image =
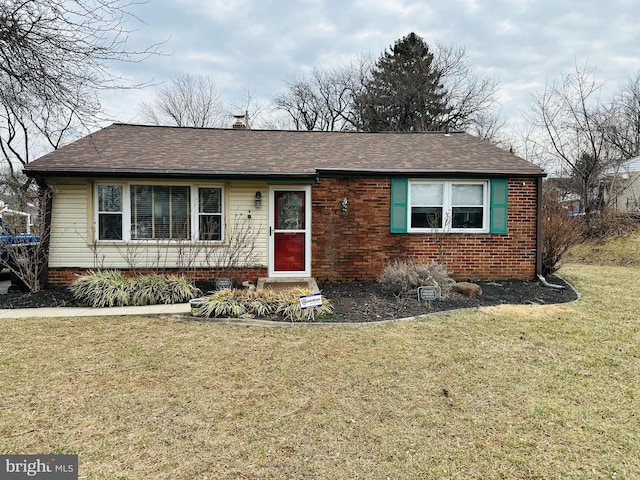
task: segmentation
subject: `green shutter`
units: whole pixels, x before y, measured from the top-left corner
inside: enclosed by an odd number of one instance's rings
[[[391,206],[390,229],[391,233],[407,233],[407,225],[408,179],[406,178],[391,178]]]
[[[490,227],[491,233],[507,233],[508,229],[507,221],[508,209],[508,179],[504,178],[491,180],[491,188]]]

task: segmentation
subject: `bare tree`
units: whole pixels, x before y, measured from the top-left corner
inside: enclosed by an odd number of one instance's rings
[[[493,144],[502,149],[516,154],[517,147],[515,138],[509,136],[504,133],[506,122],[506,118],[497,111],[489,111],[485,112],[475,112],[473,119],[467,127],[465,131],[481,139]]]
[[[546,155],[554,160],[566,172],[576,180],[583,208],[587,212],[600,206],[602,198],[600,188],[600,179],[605,170],[611,166],[614,160],[608,147],[603,127],[604,113],[604,106],[600,97],[601,85],[597,78],[597,73],[594,68],[576,67],[575,71],[569,74],[563,75],[560,83],[547,84],[543,93],[534,97],[534,113],[531,119],[541,130],[543,135],[538,144],[543,148]]]
[[[289,82],[287,91],[282,93],[275,98],[276,107],[287,114],[296,130],[314,130],[331,131],[354,130],[359,123],[358,116],[354,102],[354,96],[362,87],[364,78],[368,76],[371,63],[367,57],[361,57],[347,66],[326,70],[318,68],[314,68],[309,76],[303,77]]]
[[[621,160],[628,159],[640,155],[640,71],[634,77],[629,78],[626,84],[622,85],[615,95],[611,104],[607,111],[606,128],[607,140],[618,153]]]
[[[157,45],[138,51],[127,49],[127,41],[130,32],[125,28],[128,15],[127,10],[136,4],[135,0],[5,0],[0,5],[0,153],[12,173],[20,166],[30,162],[34,145],[42,144],[40,148],[56,148],[73,134],[73,128],[85,128],[94,122],[101,109],[96,91],[105,89],[134,87],[108,69],[115,62],[138,62],[157,52]]]
[[[32,228],[34,235],[20,236],[16,235],[11,242],[2,245],[2,251],[0,257],[0,268],[7,268],[10,272],[12,284],[31,292],[36,292],[45,287],[48,269],[48,258],[50,239],[50,231],[48,227],[50,221],[52,198],[54,193],[51,188],[39,189],[40,199],[38,203],[40,211]]]
[[[82,85],[95,89],[122,87],[121,78],[109,72],[108,67],[113,61],[138,61],[155,52],[155,46],[138,52],[126,49],[129,31],[124,28],[128,8],[139,2],[132,0],[4,0],[0,7],[0,79],[3,89],[75,107],[78,103],[77,86]]]
[[[474,67],[468,62],[466,48],[458,46],[449,46],[437,43],[434,54],[434,66],[441,74],[441,79],[444,91],[444,102],[447,108],[443,111],[438,123],[446,127],[464,130],[471,128],[479,128],[486,133],[490,132],[490,138],[496,138],[499,130],[504,125],[504,121],[500,121],[499,117],[494,111],[497,104],[496,96],[498,89],[498,82],[494,78],[481,76],[477,74]]]
[[[159,88],[153,101],[143,103],[141,109],[144,120],[155,125],[172,125],[180,127],[217,127],[222,126],[227,115],[224,110],[217,90],[212,80],[204,76],[193,76],[189,74],[185,74],[171,80],[168,84],[164,85]]]
[[[35,209],[37,194],[37,187],[21,172],[10,172],[8,168],[4,168],[0,167],[0,200],[14,210],[23,211],[30,211]]]
[[[23,188],[27,190],[32,180],[19,175],[21,168],[29,163],[31,159],[46,151],[57,148],[71,139],[78,136],[82,127],[80,118],[76,115],[77,111],[64,105],[56,104],[52,102],[43,102],[36,98],[28,100],[12,98],[8,91],[0,92],[0,156],[10,175],[16,180],[23,180]]]

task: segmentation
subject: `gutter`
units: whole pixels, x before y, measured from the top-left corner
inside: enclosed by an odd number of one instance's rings
[[[283,173],[261,172],[226,171],[209,171],[202,172],[166,170],[147,170],[137,169],[125,171],[117,170],[85,170],[81,171],[71,170],[48,170],[44,171],[36,170],[29,170],[25,168],[23,171],[28,176],[36,179],[60,177],[79,178],[161,178],[165,180],[169,177],[172,178],[185,179],[250,180],[305,180],[314,181],[317,177],[316,172],[310,173]]]
[[[443,169],[422,169],[418,170],[396,169],[377,169],[373,170],[361,169],[329,168],[318,168],[317,171],[320,176],[330,177],[343,176],[347,177],[358,176],[377,177],[400,176],[420,177],[429,176],[448,177],[446,176],[467,177],[486,177],[497,178],[502,177],[506,178],[519,177],[525,178],[534,177],[545,177],[546,173],[539,171],[505,170],[493,170]]]

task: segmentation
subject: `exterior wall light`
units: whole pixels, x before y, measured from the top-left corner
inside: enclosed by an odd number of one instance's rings
[[[348,208],[348,200],[346,197],[342,199],[341,204],[341,205],[343,212],[346,212]]]
[[[262,195],[260,191],[257,191],[255,194],[255,207],[259,209],[262,205]]]

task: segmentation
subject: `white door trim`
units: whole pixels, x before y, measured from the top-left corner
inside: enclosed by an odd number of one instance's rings
[[[268,220],[269,224],[268,259],[268,273],[269,277],[311,277],[311,185],[269,185],[269,216]],[[305,262],[304,271],[275,271],[274,267],[275,253],[274,238],[275,240],[275,210],[276,206],[274,197],[276,191],[305,191],[305,221],[304,236]]]

